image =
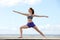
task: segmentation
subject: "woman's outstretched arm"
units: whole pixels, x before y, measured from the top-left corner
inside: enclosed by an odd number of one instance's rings
[[[13,10],[13,12],[20,14],[27,16],[29,15],[27,14],[26,14]]]
[[[44,16],[34,15],[34,17],[44,17],[48,18],[48,16]]]

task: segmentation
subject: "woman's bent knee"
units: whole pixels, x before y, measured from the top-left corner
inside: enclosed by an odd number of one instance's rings
[[[22,26],[19,28],[22,29]]]

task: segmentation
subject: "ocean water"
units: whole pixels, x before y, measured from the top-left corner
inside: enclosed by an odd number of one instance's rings
[[[18,34],[0,34],[0,36],[21,36]],[[36,34],[23,34],[23,36],[40,36],[42,35]],[[54,35],[50,34],[46,34],[45,36],[54,37],[60,37],[60,35],[56,35],[52,34]]]

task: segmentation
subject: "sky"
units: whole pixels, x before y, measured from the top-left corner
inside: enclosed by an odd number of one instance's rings
[[[13,12],[13,10],[16,10],[24,13],[28,13],[28,9],[31,7],[35,10],[35,14],[38,15],[46,15],[50,17],[46,18],[42,18],[44,17],[40,18],[35,17],[34,16],[33,21],[40,31],[41,31],[45,34],[59,35],[60,35],[60,18],[59,20],[60,16],[60,0],[0,0],[0,34],[19,34],[19,32],[20,34],[19,29],[22,25],[26,25],[27,23],[27,17],[23,15],[19,14]],[[23,29],[23,34],[39,34],[39,33],[32,28],[27,28],[29,29]],[[33,32],[34,33],[32,33],[32,32]]]

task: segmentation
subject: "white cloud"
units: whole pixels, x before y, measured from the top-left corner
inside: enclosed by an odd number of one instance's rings
[[[45,29],[51,28],[49,27],[52,25],[48,24],[44,24],[46,25],[40,25],[40,28]]]
[[[41,0],[0,0],[0,5],[3,6],[13,6],[18,4],[19,3],[31,5],[33,5],[41,2]]]
[[[36,3],[41,3],[42,0],[25,0],[24,3],[31,5],[38,4]]]
[[[50,24],[46,24],[44,25],[40,25],[40,28],[45,29],[49,31],[52,30],[53,31],[57,29],[58,30],[60,30],[60,25],[59,24],[57,25],[58,24],[54,25]]]
[[[22,1],[16,0],[0,0],[0,5],[5,6],[12,6],[17,4]]]

